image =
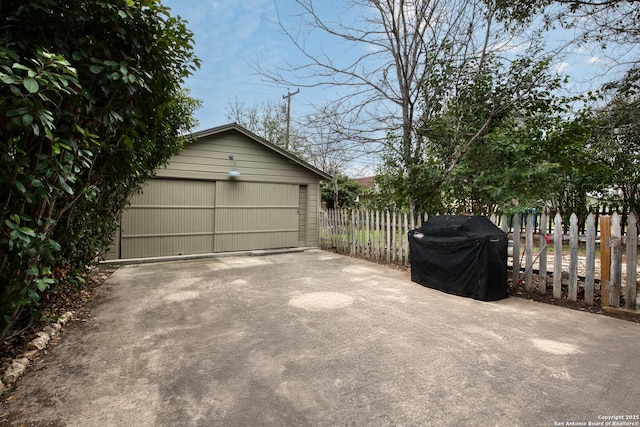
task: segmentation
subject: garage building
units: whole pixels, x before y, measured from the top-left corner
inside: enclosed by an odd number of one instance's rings
[[[194,133],[194,140],[178,155],[173,157],[166,167],[159,169],[156,176],[147,182],[141,194],[134,196],[122,217],[119,231],[105,259],[123,259],[186,255],[266,249],[319,246],[320,181],[332,177],[295,156],[234,123]]]

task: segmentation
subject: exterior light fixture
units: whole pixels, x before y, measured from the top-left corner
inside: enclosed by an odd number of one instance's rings
[[[235,155],[232,154],[228,156],[230,160],[233,160],[233,167],[231,171],[227,173],[230,178],[235,178],[240,176],[241,175],[237,168],[236,162]]]

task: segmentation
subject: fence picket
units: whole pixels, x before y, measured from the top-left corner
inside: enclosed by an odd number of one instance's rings
[[[513,217],[513,255],[512,260],[513,272],[512,270],[513,278],[512,280],[514,285],[518,282],[519,278],[520,270],[520,221],[520,214],[516,213]]]
[[[371,257],[372,252],[371,251],[371,213],[368,209],[365,213],[365,249],[366,251],[364,256],[368,258]]]
[[[354,248],[355,246],[354,255],[356,256],[360,256],[360,239],[359,235],[360,223],[360,215],[361,211],[359,210],[355,210],[354,232],[354,243],[355,241]]]
[[[625,308],[632,310],[636,310],[637,286],[637,249],[638,241],[637,218],[635,214],[631,212],[628,217],[627,223],[626,260],[626,281],[625,304]]]
[[[577,284],[578,280],[578,219],[574,212],[570,217],[570,253],[569,274],[568,297],[568,301],[577,301],[577,294],[578,288]]]
[[[383,235],[381,225],[381,218],[380,211],[376,210],[376,260],[379,260],[378,261],[382,259],[382,248],[383,244],[381,239]]]
[[[594,300],[594,290],[595,268],[595,247],[596,229],[595,225],[596,223],[594,214],[590,213],[587,218],[586,225],[586,230],[587,238],[586,243],[585,286],[584,300],[586,304],[592,305]]]
[[[356,255],[356,211],[352,210],[351,213],[351,255],[354,256]]]
[[[359,239],[359,252],[360,256],[364,257],[366,256],[365,237],[366,218],[365,211],[361,210],[360,214],[360,218]]]
[[[331,227],[333,231],[333,235],[331,237],[331,245],[335,250],[339,250],[339,240],[340,232],[338,218],[338,210],[333,210],[330,215]]]
[[[501,222],[500,227],[503,232],[507,233],[508,231],[508,217],[505,213],[501,218]]]
[[[525,238],[525,245],[526,257],[525,268],[526,272],[525,277],[525,288],[528,292],[532,292],[533,270],[533,215],[529,214],[526,219]]]
[[[370,211],[370,219],[369,226],[370,224],[369,233],[369,258],[375,258],[375,213],[374,211]]]
[[[340,236],[342,229],[341,231],[340,216],[340,211],[338,210],[334,210],[332,217],[333,224],[333,228],[335,231],[335,235],[333,239],[333,246],[339,251],[341,247],[341,241]]]
[[[620,219],[617,212],[612,215],[611,226],[611,283],[609,295],[609,304],[613,307],[620,307],[621,283],[621,274],[622,270],[621,266],[622,254],[621,229]]]
[[[539,242],[539,275],[538,273],[539,280],[539,284],[538,289],[539,293],[543,295],[546,294],[547,276],[547,250],[545,234],[545,230],[541,229],[542,232],[540,236]],[[541,216],[540,223],[545,225],[547,220],[547,215],[543,212]]]
[[[386,210],[386,260],[387,262],[391,262],[391,242],[390,223],[390,214],[389,210]]]
[[[409,263],[409,257],[408,240],[407,236],[409,231],[407,213],[403,211],[403,218],[404,228],[401,233],[401,239],[403,251],[403,263],[408,266]]]
[[[379,211],[377,210],[375,211],[374,212],[374,219],[375,217],[374,226],[374,243],[375,241],[374,250],[374,257],[376,261],[380,261],[380,220]]]
[[[416,214],[414,210],[412,209],[411,208],[410,215],[410,226],[412,230],[416,228],[416,223],[415,216]]]
[[[540,214],[539,243],[534,242],[536,234],[536,220],[529,214],[523,222],[523,214],[514,214],[511,224],[508,216],[491,215],[491,220],[498,223],[503,230],[512,225],[513,251],[511,255],[513,268],[513,282],[517,283],[524,267],[524,287],[529,291],[536,291],[544,295],[547,291],[547,265],[552,266],[553,298],[577,301],[581,284],[578,274],[584,272],[584,304],[595,304],[595,280],[600,278],[602,285],[600,293],[602,306],[619,307],[623,290],[625,309],[637,310],[636,298],[638,226],[638,216],[631,212],[623,225],[619,214],[612,214],[610,226],[602,223],[607,217],[589,214],[585,220],[584,234],[579,236],[586,239],[586,251],[580,256],[578,220],[575,214],[571,215],[568,229],[569,253],[565,252],[569,262],[568,268],[563,263],[563,223],[559,211],[552,219],[545,213]],[[397,210],[335,209],[320,212],[319,222],[321,229],[319,240],[321,247],[356,256],[403,265],[410,265],[410,250],[407,237],[408,231],[421,225],[421,219],[428,220],[427,214]],[[547,253],[545,234],[546,229],[553,230],[553,254]],[[600,268],[596,270],[596,241],[600,237]],[[532,268],[538,267],[539,286],[534,287]],[[626,269],[622,275],[623,250],[625,250]],[[563,268],[565,273],[564,285],[568,274],[568,286],[563,292]],[[521,255],[521,235],[524,231],[524,250]],[[534,257],[534,245],[538,251],[538,256]],[[626,227],[627,235],[623,237],[622,231]],[[553,256],[553,261],[547,262],[549,256]],[[606,239],[609,228],[611,237]],[[600,220],[600,228],[596,222],[596,218]],[[606,245],[609,240],[611,249]]]
[[[563,237],[562,230],[562,218],[559,212],[555,215],[554,224],[554,234],[553,238],[554,242],[554,260],[553,283],[553,297],[556,299],[561,299],[562,295],[561,291],[562,281],[562,241]]]

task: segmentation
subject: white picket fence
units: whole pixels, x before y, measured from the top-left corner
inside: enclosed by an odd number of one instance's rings
[[[525,224],[521,224],[523,216],[517,213],[511,219],[505,215],[500,217],[490,216],[493,222],[506,232],[510,229],[510,255],[508,264],[512,269],[512,284],[522,284],[525,290],[542,294],[552,292],[554,298],[575,301],[579,299],[590,305],[594,304],[595,296],[600,295],[602,306],[620,307],[621,298],[626,309],[635,310],[637,306],[637,246],[638,242],[637,219],[633,213],[627,217],[624,237],[621,232],[622,227],[620,215],[601,216],[597,225],[593,213],[586,218],[586,234],[580,235],[578,231],[578,217],[571,214],[568,234],[563,233],[562,217],[558,212],[553,219],[553,230],[548,236],[553,240],[548,246],[543,232],[536,234],[533,215],[525,216]],[[409,266],[409,250],[407,233],[428,219],[427,215],[413,215],[398,211],[376,211],[339,209],[322,211],[321,218],[320,244],[321,248],[381,262]],[[547,225],[547,214],[543,213],[535,220]]]

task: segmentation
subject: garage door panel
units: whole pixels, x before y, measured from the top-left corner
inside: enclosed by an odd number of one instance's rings
[[[213,252],[214,247],[215,195],[215,182],[160,179],[153,179],[143,188],[143,192],[132,198],[130,206],[123,213],[120,238],[121,258],[130,258],[181,255]]]
[[[260,209],[230,208],[218,208],[215,232],[220,233],[230,232],[235,233],[244,233],[274,231],[297,231],[296,220],[297,222],[297,207],[265,207]]]
[[[297,206],[298,202],[298,185],[292,184],[258,183],[242,182],[219,181],[216,196],[216,206],[270,206],[293,205]]]
[[[152,179],[145,186],[140,194],[135,195],[131,201],[131,205],[174,206],[214,206],[215,200],[215,182],[188,180]]]
[[[298,230],[288,232],[283,232],[279,231],[275,232],[250,233],[238,234],[217,234],[215,239],[216,252],[238,251],[249,250],[284,248],[293,247],[292,241],[297,241]]]
[[[216,252],[273,248],[294,247],[298,245],[298,218],[299,196],[298,186],[289,184],[257,183],[227,182],[219,182],[216,195],[216,207],[215,230],[216,234],[215,247]]]
[[[211,230],[215,215],[213,208],[204,209],[188,208],[182,208],[174,209],[165,207],[161,208],[141,208],[133,206],[123,214],[123,223],[122,232],[126,235],[130,235],[134,230],[137,235],[141,235],[154,234],[152,235],[198,232]]]

